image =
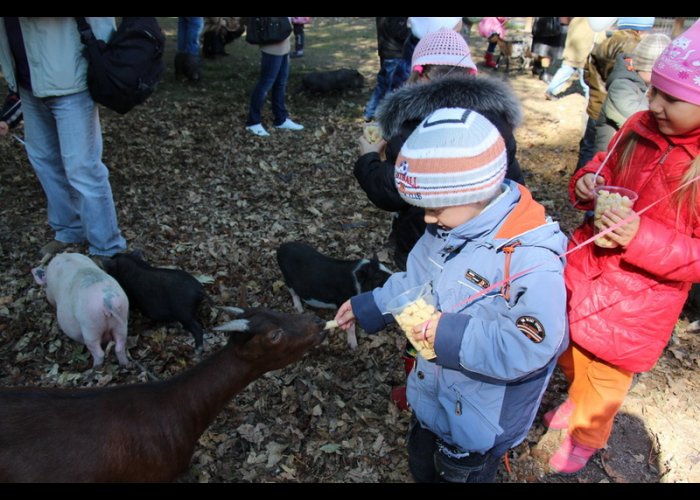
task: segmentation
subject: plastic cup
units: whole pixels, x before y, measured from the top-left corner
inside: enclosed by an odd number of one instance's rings
[[[606,210],[617,207],[624,209],[629,213],[632,209],[638,197],[637,193],[629,189],[616,186],[597,186],[594,190],[595,197],[594,228],[594,235],[608,228],[603,224],[601,217]],[[619,245],[606,236],[595,239],[594,242],[597,246],[604,248],[614,248]]]
[[[363,135],[366,140],[370,143],[375,144],[381,141],[382,135],[380,127],[375,123],[364,123],[363,126]]]
[[[428,342],[414,340],[412,331],[415,326],[423,324],[431,318],[433,314],[437,312],[437,298],[432,292],[432,286],[430,282],[416,287],[412,288],[393,298],[387,305],[387,309],[391,313],[411,344],[415,347],[419,354],[427,360],[433,359],[437,356],[435,352]]]

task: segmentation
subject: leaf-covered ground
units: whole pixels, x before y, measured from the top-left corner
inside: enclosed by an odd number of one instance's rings
[[[306,57],[293,60],[287,101],[293,118],[307,127],[301,134],[275,130],[269,138],[255,138],[244,130],[248,96],[258,73],[258,51],[239,40],[228,46],[231,56],[205,63],[203,81],[197,86],[175,81],[170,64],[174,55],[175,18],[161,18],[168,37],[168,73],[160,89],[146,104],[123,116],[102,110],[105,152],[121,226],[131,248],[143,248],[146,258],[157,266],[175,266],[207,279],[206,289],[217,304],[263,306],[291,312],[293,308],[275,260],[275,248],[284,241],[305,240],[330,256],[349,259],[376,254],[392,266],[384,245],[391,215],[373,207],[351,175],[362,123],[361,114],[378,68],[373,18],[318,18],[307,30]],[[411,482],[406,463],[405,436],[409,417],[389,403],[390,388],[403,382],[401,335],[392,329],[370,337],[360,332],[358,350],[349,351],[343,335],[334,335],[294,365],[263,376],[234,398],[201,438],[183,482]],[[59,332],[54,313],[29,271],[40,262],[36,251],[53,237],[46,222],[46,199],[19,143],[7,137],[0,144],[0,383],[4,386],[88,387],[142,382],[169,377],[196,363],[192,338],[177,325],[154,324],[133,310],[130,317],[129,351],[137,366],[121,370],[111,352],[102,371],[92,371],[89,352]],[[670,346],[654,370],[640,376],[617,419],[611,442],[582,473],[568,478],[548,472],[547,461],[562,436],[545,430],[538,416],[527,440],[511,452],[497,479],[502,482],[671,482],[700,480],[697,381],[699,338],[684,329],[697,315],[691,312],[680,320]],[[584,99],[576,94],[554,102],[543,100],[544,84],[527,73],[496,73],[509,80],[524,105],[525,122],[518,131],[519,157],[534,195],[566,229],[573,229],[581,216],[570,209],[565,188],[575,162],[582,123]],[[356,67],[368,80],[363,90],[327,96],[307,95],[298,89],[305,71]],[[564,399],[565,383],[558,372],[544,397],[542,412]],[[214,309],[204,309],[204,322],[211,327],[229,319]],[[207,354],[225,343],[225,336],[213,333],[206,336]],[[485,46],[478,38],[473,43],[474,59],[480,61]],[[334,313],[322,310],[316,313],[328,320]]]

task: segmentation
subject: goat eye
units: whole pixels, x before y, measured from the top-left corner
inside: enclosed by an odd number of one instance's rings
[[[284,331],[281,329],[277,329],[269,333],[270,342],[277,343],[282,339]]]

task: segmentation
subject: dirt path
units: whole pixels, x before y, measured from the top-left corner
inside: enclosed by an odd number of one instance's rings
[[[204,84],[192,87],[174,81],[171,69],[156,96],[123,118],[107,111],[102,113],[105,151],[121,225],[131,247],[144,249],[146,258],[154,264],[175,266],[208,278],[207,292],[220,304],[239,304],[243,293],[248,304],[293,311],[275,260],[275,250],[281,242],[302,238],[331,256],[355,259],[376,252],[389,263],[384,243],[389,227],[389,215],[371,206],[351,175],[361,126],[361,112],[377,70],[372,19],[327,18],[317,20],[307,33],[307,57],[294,61],[288,99],[293,115],[308,128],[299,135],[275,132],[269,142],[247,135],[243,129],[248,93],[257,74],[257,51],[237,41],[228,49],[233,56],[205,64]],[[370,337],[361,333],[359,349],[349,353],[342,336],[333,336],[294,366],[261,377],[233,400],[201,438],[185,481],[411,482],[406,466],[405,439],[408,417],[389,403],[389,388],[404,381],[400,359],[401,336],[392,330]],[[46,201],[22,149],[14,139],[0,141],[0,384],[83,387],[145,382],[149,375],[140,369],[124,370],[110,361],[101,372],[92,371],[89,353],[59,332],[54,314],[28,272],[38,263],[35,253],[51,236],[46,223]],[[653,482],[700,481],[698,383],[699,335],[685,332],[686,318],[682,319],[670,346],[654,370],[640,376],[617,420],[610,445],[579,476],[567,477],[549,474],[546,463],[561,436],[544,432],[539,416],[526,441],[510,453],[510,474],[502,467],[499,482]],[[576,160],[584,100],[576,94],[552,103],[543,98],[545,85],[528,74],[507,76],[522,101],[526,120],[517,132],[520,160],[534,195],[565,228],[573,228],[581,216],[570,209],[565,187]],[[191,337],[177,327],[153,324],[134,312],[130,318],[129,354],[152,374],[165,379],[196,363]],[[306,70],[357,67],[369,81],[361,91],[329,96],[310,96],[296,90]],[[542,413],[561,401],[565,389],[559,374],[544,397]],[[172,62],[174,33],[172,18],[163,18],[168,36],[168,60]],[[228,320],[215,310],[205,313],[203,320],[209,326]],[[226,341],[223,335],[206,335],[208,353]],[[485,48],[478,39],[474,44],[475,61]],[[333,313],[318,311],[325,320]]]

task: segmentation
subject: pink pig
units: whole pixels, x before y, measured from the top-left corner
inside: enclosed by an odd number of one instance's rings
[[[115,352],[121,365],[128,366],[129,362],[126,353],[126,343],[129,305],[127,296],[116,280],[103,271],[87,256],[75,253],[63,253],[55,256],[48,265],[45,271],[40,267],[31,270],[37,284],[46,286],[47,301],[57,308],[57,317],[59,326],[64,333],[74,340],[85,344],[93,357],[93,367],[100,366],[104,360],[102,345],[111,339],[115,340]]]

